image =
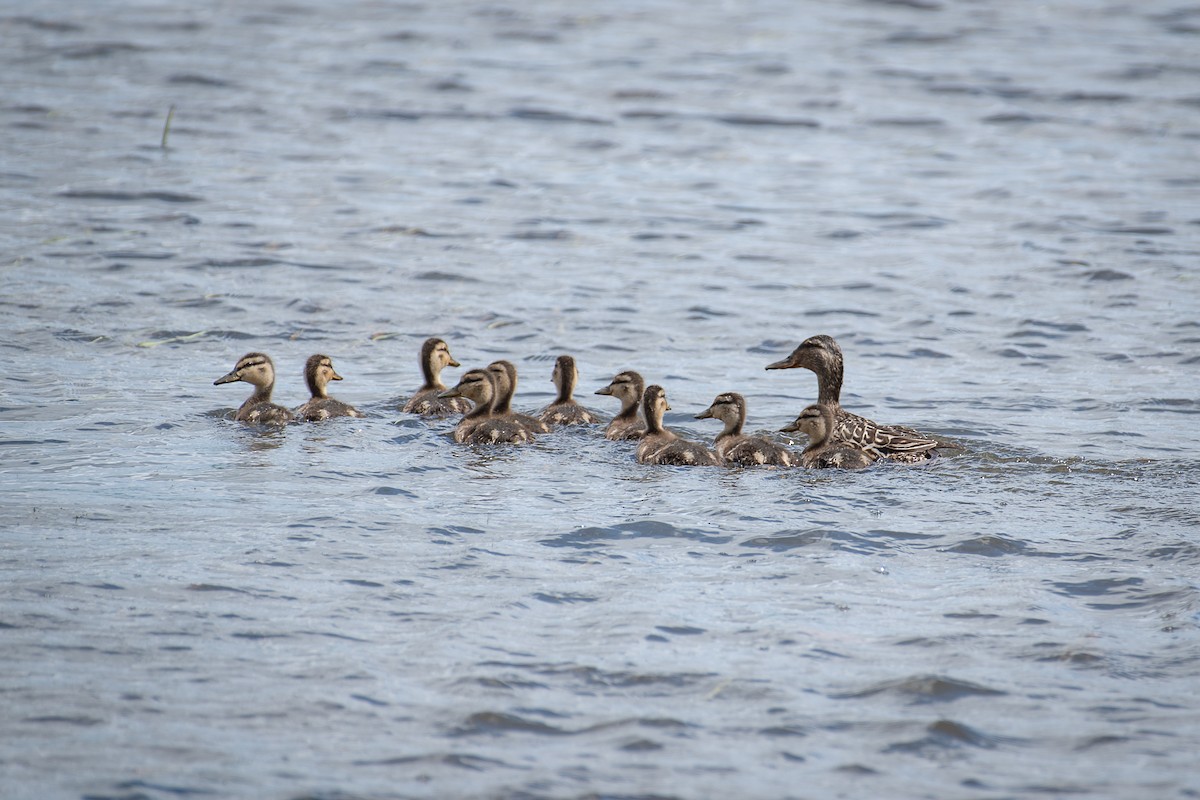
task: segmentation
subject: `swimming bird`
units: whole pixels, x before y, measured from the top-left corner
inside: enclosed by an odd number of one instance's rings
[[[471,444],[498,444],[503,443],[520,444],[533,441],[535,437],[527,429],[510,419],[493,417],[493,406],[496,395],[494,376],[487,369],[473,369],[463,374],[456,386],[441,393],[442,398],[464,397],[472,401],[474,406],[457,425],[453,434],[454,441]]]
[[[442,398],[438,396],[447,389],[439,377],[444,366],[459,367],[459,362],[454,359],[445,341],[433,336],[423,343],[420,353],[419,360],[424,380],[423,384],[404,405],[401,410],[406,413],[412,413],[424,416],[446,416],[471,411],[472,403],[464,397]]]
[[[909,428],[898,426],[883,426],[873,421],[847,411],[840,405],[840,394],[843,382],[844,362],[841,348],[833,338],[827,335],[815,335],[806,339],[787,357],[768,365],[765,369],[805,368],[815,372],[818,382],[818,404],[827,405],[833,410],[835,423],[831,436],[836,441],[877,450],[883,457],[902,462],[913,462],[928,459],[939,442]]]
[[[578,371],[574,358],[568,355],[562,355],[557,358],[552,373],[552,380],[557,389],[557,398],[539,413],[541,421],[551,425],[595,424],[601,421],[595,414],[582,406],[572,396],[578,380]]]
[[[343,379],[333,368],[330,356],[316,354],[309,357],[304,368],[304,376],[312,398],[294,410],[295,417],[310,421],[318,421],[340,416],[361,417],[366,416],[352,406],[329,396],[327,392],[328,381],[339,381]]]
[[[232,371],[214,381],[214,386],[243,380],[255,387],[253,393],[239,408],[235,416],[236,421],[269,425],[281,425],[293,421],[294,417],[291,411],[284,407],[272,403],[271,397],[275,381],[275,374],[273,362],[266,354],[251,351],[239,359]]]
[[[671,409],[666,398],[665,390],[659,385],[646,386],[643,396],[643,411],[647,430],[641,438],[636,454],[638,463],[683,466],[719,466],[718,456],[701,444],[685,440],[663,426],[662,419],[664,412]]]
[[[878,451],[848,442],[836,440],[833,436],[836,425],[836,413],[831,405],[818,403],[807,406],[793,422],[781,429],[785,432],[801,432],[809,436],[809,443],[800,455],[801,466],[812,468],[832,468],[859,469],[869,466],[881,457]]]
[[[713,418],[722,421],[725,427],[715,438],[714,449],[723,464],[751,466],[765,465],[776,466],[795,466],[800,462],[797,454],[778,444],[761,437],[750,436],[742,433],[746,418],[746,402],[743,396],[737,393],[729,392],[718,395],[706,410],[696,415],[697,419]]]
[[[638,415],[645,386],[642,376],[636,372],[627,370],[617,374],[607,386],[597,390],[594,394],[614,396],[621,401],[621,410],[607,425],[605,435],[608,440],[640,439],[646,430],[644,421]]]
[[[492,414],[496,417],[510,420],[526,428],[532,433],[547,433],[551,430],[549,425],[536,417],[511,410],[511,405],[518,382],[517,369],[509,360],[498,360],[488,365],[487,370],[494,378],[496,391]]]

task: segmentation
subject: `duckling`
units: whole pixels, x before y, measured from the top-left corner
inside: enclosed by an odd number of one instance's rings
[[[556,385],[558,392],[556,400],[540,412],[539,416],[542,421],[551,425],[595,424],[601,421],[595,414],[582,406],[573,397],[573,392],[578,380],[578,372],[574,358],[568,355],[562,355],[557,358],[552,374],[552,382]]]
[[[494,376],[485,369],[473,369],[463,374],[456,386],[441,393],[442,398],[464,397],[473,401],[474,407],[457,425],[453,434],[454,441],[469,444],[498,444],[503,443],[520,444],[530,442],[535,438],[528,429],[507,418],[498,418],[493,415],[493,406],[496,395]]]
[[[438,396],[448,388],[440,380],[440,373],[445,366],[460,367],[460,363],[453,358],[445,341],[435,336],[426,340],[422,346],[419,359],[424,379],[424,383],[403,406],[402,412],[427,416],[447,416],[460,413],[465,413],[471,410],[471,402],[464,397],[442,398]]]
[[[487,369],[494,379],[496,392],[492,414],[496,417],[510,420],[526,428],[532,433],[549,433],[551,429],[547,423],[533,416],[513,411],[511,405],[518,382],[517,369],[509,360],[498,360],[488,365]]]
[[[760,465],[781,466],[797,466],[799,460],[796,454],[784,447],[761,437],[752,437],[742,433],[746,418],[746,402],[742,395],[730,392],[718,395],[708,409],[696,415],[696,419],[716,418],[725,424],[724,430],[715,437],[714,448],[723,464],[754,466]]]
[[[844,360],[840,346],[829,335],[816,335],[806,339],[786,358],[768,365],[765,369],[807,368],[816,374],[818,381],[818,404],[827,405],[834,411],[835,425],[830,435],[836,441],[877,450],[881,456],[892,460],[909,463],[925,460],[933,455],[932,451],[940,443],[910,428],[895,426],[882,426],[870,420],[847,411],[840,406],[840,394],[843,382]]]
[[[717,466],[720,462],[715,454],[702,445],[682,439],[662,425],[663,413],[671,408],[667,401],[665,391],[661,386],[651,385],[645,389],[643,396],[643,412],[646,424],[646,430],[637,449],[636,458],[639,463],[684,466]]]
[[[833,435],[836,427],[836,412],[831,405],[818,403],[806,407],[794,421],[780,430],[787,432],[803,432],[809,437],[809,444],[800,455],[801,466],[811,468],[832,468],[859,469],[869,466],[882,456],[877,450],[834,439]]]
[[[316,354],[309,357],[305,365],[304,376],[312,398],[294,410],[296,417],[310,421],[318,421],[341,416],[364,417],[364,414],[348,404],[330,397],[327,392],[327,385],[330,380],[339,381],[344,379],[334,370],[330,357],[320,354]]]
[[[254,392],[239,408],[235,416],[236,421],[268,425],[282,425],[293,421],[294,417],[290,410],[270,402],[275,380],[274,364],[266,354],[251,351],[239,359],[232,371],[214,381],[214,385],[243,381],[255,386]]]
[[[605,435],[608,440],[640,439],[646,431],[645,424],[638,415],[645,386],[643,378],[639,373],[627,370],[619,373],[613,378],[609,385],[595,391],[596,395],[609,395],[618,398],[622,404],[620,412],[607,425]]]

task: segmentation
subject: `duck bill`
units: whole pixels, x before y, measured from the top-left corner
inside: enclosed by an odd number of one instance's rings
[[[713,417],[712,411],[712,407],[709,408],[700,413],[694,416],[697,419],[707,419]]]
[[[450,358],[447,362],[447,366],[454,367],[456,368],[462,366],[456,359]]]
[[[594,394],[599,395],[612,395],[612,389],[611,385],[602,388],[595,391]]]
[[[213,385],[219,385],[240,380],[239,376],[236,370],[235,370],[214,381]]]
[[[440,398],[452,398],[461,396],[457,386],[446,390],[436,395]]]
[[[765,367],[766,370],[773,370],[795,368],[800,366],[794,352],[787,357],[778,361],[773,362]]]
[[[798,422],[793,422],[780,429],[779,428],[780,432],[785,432],[790,433],[799,432],[800,428]]]
[[[333,371],[330,376],[331,380],[339,381],[343,380],[342,376]]]

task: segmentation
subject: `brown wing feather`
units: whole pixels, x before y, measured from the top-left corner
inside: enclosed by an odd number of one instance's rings
[[[871,420],[843,411],[839,414],[834,434],[835,439],[863,449],[873,450],[886,457],[895,454],[910,454],[923,453],[939,446],[937,441],[916,436],[908,429],[881,426]]]

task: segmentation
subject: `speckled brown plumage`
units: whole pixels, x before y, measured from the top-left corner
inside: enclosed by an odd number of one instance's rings
[[[811,468],[833,468],[856,469],[865,467],[886,456],[872,446],[839,439],[834,435],[836,430],[836,413],[831,405],[818,403],[806,407],[794,422],[783,428],[783,432],[801,432],[809,437],[809,444],[800,455],[801,465]],[[910,440],[896,436],[893,441],[896,447],[933,447],[928,440]]]
[[[438,337],[431,337],[423,343],[419,356],[419,362],[424,380],[423,384],[409,399],[402,408],[402,412],[434,417],[442,417],[471,411],[472,403],[464,397],[443,398],[439,396],[447,389],[439,377],[444,366],[457,367],[461,365],[453,357],[446,342]]]
[[[814,372],[818,381],[818,403],[830,407],[833,411],[835,423],[831,436],[834,441],[843,442],[853,447],[871,448],[890,460],[905,462],[921,461],[931,457],[939,442],[910,428],[898,426],[883,426],[873,421],[847,411],[840,406],[840,394],[843,382],[844,362],[841,348],[831,336],[816,335],[806,339],[786,358],[768,365],[766,369],[806,368]]]
[[[282,425],[293,421],[294,417],[291,411],[272,402],[271,397],[275,381],[275,374],[273,362],[267,355],[257,352],[251,352],[243,356],[237,363],[232,371],[214,381],[214,385],[241,381],[249,383],[255,387],[253,393],[239,408],[235,415],[235,420],[254,424],[273,425]]]
[[[561,355],[556,360],[551,379],[557,390],[556,399],[539,413],[539,419],[550,425],[580,425],[595,424],[601,421],[598,416],[578,403],[572,395],[578,380],[578,371],[574,358],[568,355]]]
[[[311,399],[295,409],[294,413],[297,418],[309,421],[319,421],[340,416],[361,417],[366,416],[352,406],[329,396],[327,392],[328,381],[339,381],[344,379],[334,370],[330,357],[320,354],[314,354],[307,360],[304,371],[304,376],[311,395]]]
[[[533,434],[550,432],[550,425],[533,416],[512,410],[511,405],[518,383],[517,368],[508,360],[498,360],[488,365],[487,370],[494,378],[495,396],[492,413],[495,418],[504,419],[523,427]]]
[[[670,409],[664,390],[660,385],[647,386],[643,395],[643,411],[647,430],[641,438],[636,454],[637,462],[644,464],[683,466],[719,466],[717,455],[700,444],[685,440],[662,426],[663,413]]]
[[[471,444],[520,444],[533,441],[535,437],[525,428],[508,419],[494,417],[493,411],[496,392],[494,378],[486,369],[474,369],[463,374],[456,386],[441,393],[445,398],[462,397],[470,399],[475,405],[456,426],[453,437],[456,442]]]
[[[746,400],[739,393],[727,392],[717,396],[706,410],[697,415],[697,419],[713,418],[722,421],[725,427],[715,438],[714,449],[721,462],[726,465],[757,466],[796,466],[800,462],[797,454],[778,444],[761,437],[750,436],[742,433],[746,418]]]
[[[596,390],[595,394],[616,397],[621,403],[621,410],[608,424],[605,431],[606,438],[612,440],[640,439],[646,431],[645,424],[639,415],[645,384],[641,374],[630,370],[619,372],[606,387]]]

